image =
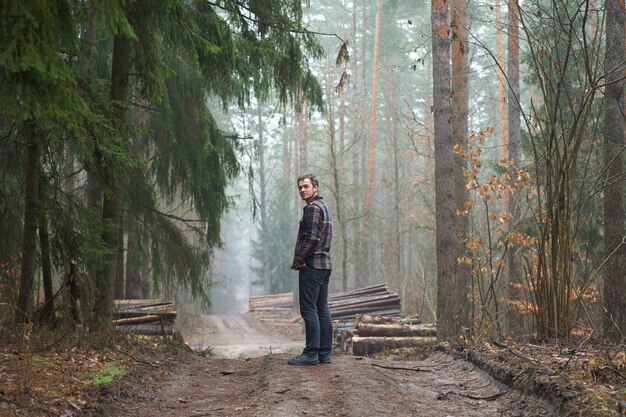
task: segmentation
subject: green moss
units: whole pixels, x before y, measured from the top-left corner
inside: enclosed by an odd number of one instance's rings
[[[88,374],[88,379],[95,385],[99,385],[106,384],[112,382],[114,378],[126,376],[127,372],[125,368],[118,366],[114,363],[107,363],[99,370],[95,372]]]

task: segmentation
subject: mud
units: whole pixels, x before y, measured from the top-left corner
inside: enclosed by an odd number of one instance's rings
[[[200,350],[210,345],[215,356],[205,358],[197,355],[169,353],[166,357],[153,357],[131,375],[103,389],[100,402],[90,409],[90,415],[113,416],[277,416],[498,416],[558,416],[558,408],[549,402],[510,388],[490,376],[473,363],[441,351],[435,352],[421,361],[375,359],[334,354],[331,365],[289,366],[286,360],[302,348],[303,341],[272,332],[252,315],[202,317],[200,329],[186,343]]]

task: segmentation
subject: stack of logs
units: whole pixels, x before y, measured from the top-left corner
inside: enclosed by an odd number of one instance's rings
[[[351,291],[331,294],[328,297],[329,308],[334,321],[347,322],[352,325],[357,314],[372,314],[383,315],[393,317],[400,317],[400,297],[396,294],[390,291],[385,283]],[[288,309],[293,308],[293,293],[278,294],[249,297],[249,311],[253,312],[260,311],[267,311]]]
[[[131,299],[127,300],[115,300],[114,318],[113,323],[118,330],[140,334],[149,335],[172,335],[175,331],[175,323],[177,315],[175,308],[172,302],[159,299]]]
[[[346,292],[330,294],[328,298],[329,307],[333,320],[341,322],[346,322],[353,323],[358,314],[381,315],[400,318],[400,299],[399,295],[390,291],[386,283],[384,283]]]
[[[291,309],[293,305],[293,293],[280,293],[282,294],[277,294],[257,296],[253,296],[249,297],[249,312],[278,310],[287,309]]]
[[[409,348],[432,344],[436,341],[437,332],[434,325],[419,325],[406,323],[410,320],[403,321],[393,317],[360,315],[355,320],[353,329],[345,329],[336,335],[342,350],[357,355],[367,355],[379,352],[386,349]],[[414,323],[418,320],[412,319],[410,323]]]

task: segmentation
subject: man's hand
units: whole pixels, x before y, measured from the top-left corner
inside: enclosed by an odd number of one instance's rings
[[[303,259],[297,256],[295,256],[291,268],[291,269],[298,270],[304,268],[306,265]]]

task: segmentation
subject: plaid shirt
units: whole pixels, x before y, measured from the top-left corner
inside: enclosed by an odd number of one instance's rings
[[[303,216],[300,221],[297,239],[294,253],[294,257],[302,259],[307,265],[316,269],[324,269],[328,270],[332,269],[330,250],[331,246],[333,225],[331,215],[328,207],[321,197],[317,196],[303,208]]]

